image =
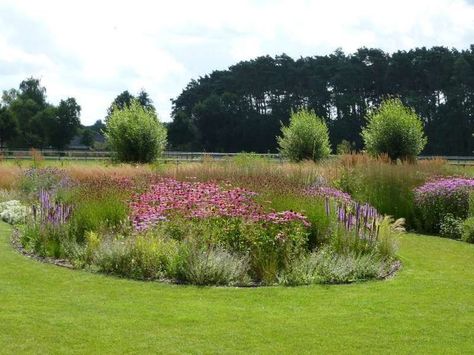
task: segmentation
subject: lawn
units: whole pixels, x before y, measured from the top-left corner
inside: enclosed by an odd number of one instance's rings
[[[66,269],[28,259],[14,251],[9,243],[10,227],[1,222],[0,229],[0,348],[2,353],[243,353],[431,353],[474,353],[474,245],[435,237],[407,234],[400,238],[400,252],[403,268],[394,279],[348,285],[297,287],[226,288],[183,286],[133,281]]]

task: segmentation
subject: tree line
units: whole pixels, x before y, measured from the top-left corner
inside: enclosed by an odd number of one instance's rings
[[[130,106],[134,99],[142,107],[154,113],[156,110],[148,93],[142,90],[135,96],[126,90],[119,94],[108,107],[105,123],[99,119],[91,126],[81,126],[80,119],[81,108],[76,99],[71,97],[61,100],[57,106],[52,104],[47,101],[46,89],[38,79],[31,77],[22,81],[17,89],[4,90],[0,102],[0,148],[54,148],[60,150],[67,148],[70,144],[72,139],[77,136],[84,147],[92,147],[98,143],[100,149],[106,149],[107,145],[103,142],[96,142],[97,135],[103,136],[106,128],[106,123],[115,109],[123,109]]]
[[[21,82],[18,89],[11,89],[3,92],[0,108],[0,147],[27,147],[44,148],[50,146],[59,149],[65,148],[73,138],[80,126],[80,114],[81,108],[74,98],[68,98],[61,100],[57,106],[48,103],[46,99],[46,89],[40,85],[40,80],[33,78],[29,78]]]
[[[445,155],[470,155],[474,149],[473,135],[474,129],[474,44],[467,50],[448,49],[443,47],[421,48],[389,54],[379,49],[362,48],[351,54],[346,54],[340,50],[325,56],[302,57],[296,60],[284,54],[276,57],[264,56],[252,60],[239,62],[226,70],[220,70],[190,82],[178,97],[173,100],[172,121],[168,126],[168,138],[171,149],[228,152],[250,151],[259,152],[273,152],[277,150],[277,138],[283,125],[288,125],[290,114],[302,109],[312,110],[328,124],[331,145],[334,151],[338,144],[344,141],[349,142],[354,149],[361,149],[363,145],[361,131],[367,115],[385,99],[395,97],[414,110],[421,116],[428,141],[423,153]]]

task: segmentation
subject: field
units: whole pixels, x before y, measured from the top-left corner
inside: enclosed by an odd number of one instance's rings
[[[175,165],[129,165],[64,163],[58,166],[45,161],[36,166],[9,162],[0,164],[0,196],[4,201],[19,200],[12,213],[5,215],[0,199],[0,216],[14,224],[0,223],[0,353],[11,353],[415,353],[474,353],[474,300],[474,244],[421,233],[428,229],[453,239],[465,238],[450,232],[459,226],[468,225],[472,211],[470,194],[472,169],[450,166],[439,160],[409,164],[395,164],[362,156],[347,156],[327,163],[277,164],[246,154],[230,161]],[[24,248],[38,256],[66,259],[74,269],[56,266],[23,256],[9,242],[14,230]],[[384,214],[407,218],[405,234],[396,222],[385,219]],[[387,279],[384,269],[400,262],[402,267]],[[425,202],[436,203],[436,215],[426,213]],[[445,209],[448,222],[431,224],[433,220],[443,219]],[[33,217],[27,204],[35,205]]]

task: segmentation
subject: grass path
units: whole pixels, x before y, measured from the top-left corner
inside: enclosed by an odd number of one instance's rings
[[[9,244],[10,227],[0,222],[0,353],[179,353],[276,353],[418,353],[461,354],[474,353],[474,245],[431,237],[410,234],[402,237],[400,254],[404,264],[402,271],[393,279],[381,282],[370,282],[350,285],[285,288],[281,287],[246,289],[181,286],[131,281],[60,268],[30,260],[16,253]]]

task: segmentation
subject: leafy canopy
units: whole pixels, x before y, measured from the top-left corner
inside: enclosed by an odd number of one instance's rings
[[[281,154],[293,161],[301,161],[306,159],[316,161],[327,157],[331,152],[328,129],[324,121],[316,115],[314,111],[302,110],[291,114],[289,126],[283,126],[281,130],[283,135],[277,138]]]
[[[154,161],[162,152],[165,148],[167,141],[167,134],[166,129],[162,123],[160,123],[156,115],[153,111],[142,106],[138,100],[133,99],[130,104],[122,109],[113,109],[110,117],[107,122],[106,131],[106,137],[112,149],[116,153],[118,161],[127,162],[147,163]]]
[[[362,134],[366,150],[373,155],[387,154],[392,160],[401,159],[413,159],[421,152],[427,143],[427,139],[424,135],[423,128],[423,124],[419,116],[411,109],[407,107],[398,99],[389,99],[383,101],[379,109],[373,111],[367,115],[367,126],[363,129]]]

